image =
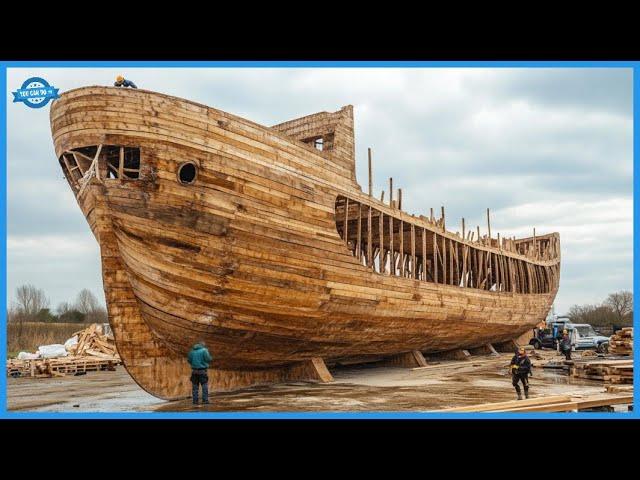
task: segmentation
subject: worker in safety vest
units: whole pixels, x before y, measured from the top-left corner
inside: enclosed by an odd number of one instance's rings
[[[122,75],[118,75],[114,84],[115,87],[126,87],[137,88],[137,87],[132,81],[128,80],[125,79]]]
[[[522,400],[522,394],[519,383],[521,382],[524,388],[524,394],[526,398],[529,398],[529,385],[528,378],[532,373],[531,369],[532,367],[531,362],[526,353],[525,347],[520,347],[512,359],[510,365],[510,369],[512,376],[512,384],[516,391],[518,400]]]

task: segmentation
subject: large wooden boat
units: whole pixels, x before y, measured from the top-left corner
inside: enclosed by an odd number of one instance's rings
[[[210,374],[210,389],[228,389],[261,382],[314,377],[327,379],[326,362],[349,361],[466,349],[515,338],[541,321],[550,309],[559,285],[560,250],[558,233],[526,238],[492,238],[477,231],[448,232],[443,215],[416,216],[403,212],[391,189],[386,203],[362,191],[355,178],[353,112],[351,105],[333,113],[323,112],[267,127],[201,104],[149,91],[106,87],[86,87],[68,91],[51,105],[51,127],[57,159],[100,246],[106,303],[118,350],[128,371],[143,388],[161,398],[180,398],[190,393],[189,368],[184,357],[194,342],[205,340],[214,358]]]

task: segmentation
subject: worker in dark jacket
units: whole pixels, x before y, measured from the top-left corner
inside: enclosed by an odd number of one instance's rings
[[[122,75],[118,75],[114,84],[115,87],[126,87],[137,88],[137,87],[132,81],[128,80],[125,79]]]
[[[512,359],[510,366],[512,377],[512,384],[517,392],[518,400],[522,400],[522,395],[519,383],[521,382],[524,388],[524,393],[526,398],[529,398],[528,391],[529,393],[529,385],[528,378],[532,373],[531,369],[532,367],[531,362],[526,353],[525,347],[520,347]]]
[[[560,341],[560,348],[565,357],[566,360],[571,360],[571,355],[572,345],[571,338],[569,335],[567,330],[565,329],[563,333],[562,337]]]
[[[210,354],[205,345],[204,341],[203,341],[193,346],[188,355],[188,361],[192,369],[191,377],[193,404],[198,404],[198,400],[199,386],[202,385],[202,396],[203,404],[208,404],[208,377],[207,370],[212,359]]]

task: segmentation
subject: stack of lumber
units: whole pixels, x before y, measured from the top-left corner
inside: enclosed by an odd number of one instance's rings
[[[610,337],[609,344],[609,352],[613,354],[622,355],[633,355],[633,327],[627,327],[620,330],[616,331],[616,333]]]
[[[571,367],[571,376],[578,378],[602,381],[613,384],[633,384],[633,360],[595,360],[597,361],[577,362]]]
[[[116,351],[113,335],[103,335],[102,328],[99,324],[93,324],[85,329],[74,333],[73,336],[78,336],[78,343],[68,348],[70,354],[78,357],[91,356],[112,360],[119,357]]]
[[[605,389],[607,393],[629,393],[633,394],[634,389],[633,385],[607,385],[606,384]]]
[[[615,395],[604,393],[594,395],[580,396],[561,395],[528,399],[519,401],[512,401],[482,404],[453,408],[442,410],[436,410],[440,413],[458,412],[462,413],[481,412],[511,412],[515,413],[534,412],[565,412],[582,410],[601,407],[633,403],[633,394],[628,392]]]
[[[77,336],[78,342],[66,348],[70,355],[65,357],[27,360],[9,359],[7,363],[7,376],[20,377],[26,376],[40,378],[56,376],[63,376],[67,374],[81,374],[91,371],[114,370],[117,365],[121,364],[121,360],[116,350],[114,340],[111,335],[103,335],[102,327],[98,324],[93,324],[85,329],[74,333],[72,338]]]

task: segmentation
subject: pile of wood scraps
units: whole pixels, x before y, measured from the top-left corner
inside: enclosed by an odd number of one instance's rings
[[[633,384],[633,360],[598,360],[596,361],[576,362],[571,368],[570,372],[572,377],[602,381],[613,384]]]
[[[616,333],[610,337],[609,344],[609,352],[613,354],[620,355],[633,355],[633,327],[627,327],[620,330],[616,331]]]
[[[7,362],[7,375],[13,377],[31,377],[42,378],[64,376],[68,374],[81,375],[91,371],[115,370],[116,366],[122,363],[116,350],[113,336],[103,334],[102,326],[98,324],[93,324],[85,329],[74,333],[66,348],[68,355],[63,357],[27,359],[22,360],[10,358]]]
[[[110,360],[119,359],[116,349],[113,336],[109,335],[103,335],[103,331],[101,325],[97,324],[92,324],[91,326],[83,330],[74,333],[73,337],[77,337],[77,343],[67,348],[70,354],[78,357],[91,356]]]

